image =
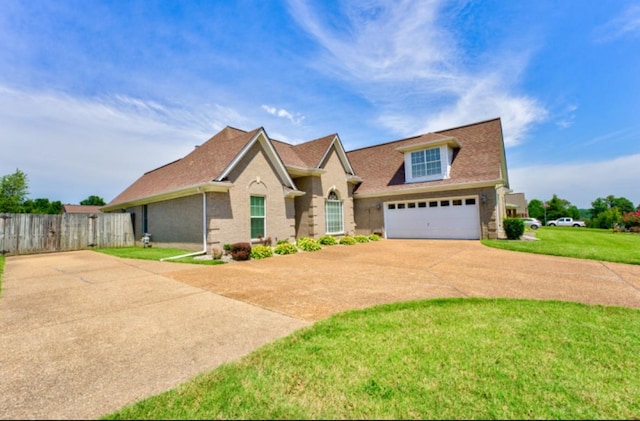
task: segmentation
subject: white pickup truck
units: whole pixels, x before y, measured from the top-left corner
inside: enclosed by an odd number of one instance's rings
[[[586,225],[584,221],[579,220],[575,220],[571,218],[567,217],[562,217],[564,218],[559,218],[555,220],[552,220],[547,222],[547,226],[562,226],[581,227],[585,227]]]

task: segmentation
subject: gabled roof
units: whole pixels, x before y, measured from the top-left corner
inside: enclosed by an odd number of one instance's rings
[[[150,203],[154,201],[193,194],[199,191],[225,191],[233,185],[224,179],[250,147],[256,142],[260,142],[267,150],[267,155],[274,161],[274,165],[283,179],[283,184],[291,190],[298,191],[288,175],[278,155],[269,142],[263,128],[258,128],[249,132],[226,126],[224,129],[181,159],[175,161],[146,173],[110,202],[104,209],[110,210],[127,205]]]
[[[508,182],[501,124],[501,119],[497,118],[454,128],[430,133],[354,150],[347,153],[355,171],[363,180],[353,197],[363,197],[376,195],[395,194],[434,190],[464,188],[476,186],[504,184],[508,187]],[[456,146],[449,179],[412,183],[405,183],[404,151],[411,150],[411,146],[419,145],[440,144],[444,142]]]
[[[290,145],[283,142],[276,141],[272,141],[291,175],[296,176],[314,174],[318,174],[324,172],[323,168],[327,158],[334,147],[347,174],[351,176],[356,176],[340,140],[338,134],[332,134],[323,137],[296,145]]]
[[[502,184],[508,186],[508,181],[500,118],[421,135],[360,149],[346,153],[337,134],[333,134],[293,146],[270,138],[262,127],[248,132],[228,126],[182,158],[144,174],[102,209],[107,211],[125,207],[190,195],[206,191],[225,191],[234,186],[226,178],[253,145],[260,144],[281,179],[284,194],[290,197],[302,194],[294,184],[292,177],[325,173],[323,167],[329,154],[334,148],[342,164],[349,182],[360,183],[355,192],[355,197],[435,190],[444,188],[451,189]],[[445,144],[455,149],[449,179],[415,183],[405,183],[404,153],[419,148]]]
[[[258,128],[248,132],[228,126],[181,159],[175,161],[144,174],[102,209],[109,210],[189,195],[204,191],[226,191],[233,185],[225,178],[238,165],[245,154],[256,143],[260,143],[281,179],[285,194],[292,196],[302,194],[295,185],[290,174],[316,174],[324,172],[321,167],[331,148],[335,146],[346,172],[353,176],[353,171],[338,136],[334,134],[294,146],[286,143],[270,139],[263,128]]]

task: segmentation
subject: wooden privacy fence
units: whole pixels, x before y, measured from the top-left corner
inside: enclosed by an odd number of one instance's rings
[[[0,254],[7,255],[31,254],[88,249],[94,247],[114,247],[133,246],[135,242],[130,213],[99,213],[97,214],[61,214],[57,215],[39,214],[0,214]]]

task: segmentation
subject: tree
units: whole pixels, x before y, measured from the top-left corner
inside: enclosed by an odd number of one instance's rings
[[[632,212],[635,210],[633,203],[626,198],[622,197],[618,197],[620,198],[613,198],[611,207],[613,208],[617,208],[621,214]]]
[[[13,174],[2,176],[0,183],[0,212],[9,213],[18,213],[22,211],[22,207],[28,194],[28,183],[26,174],[17,168]]]
[[[25,200],[22,208],[22,212],[26,213],[37,214],[57,214],[61,213],[63,206],[60,201],[55,201],[51,202],[46,198],[38,198],[33,200],[29,199]]]
[[[100,197],[95,195],[90,195],[88,198],[80,202],[80,205],[89,205],[102,206],[106,205],[106,203],[103,198]]]
[[[550,201],[549,199],[548,204],[546,216],[547,216],[547,220],[554,220],[562,217],[571,216],[572,211],[569,210],[572,206],[571,203],[567,200],[559,198],[555,193]],[[579,217],[579,212],[575,206],[574,207]]]
[[[591,219],[597,219],[599,214],[605,211],[609,208],[607,202],[602,198],[597,198],[596,200],[591,203],[592,207],[590,210]]]
[[[533,199],[529,201],[528,208],[528,213],[530,217],[535,218],[539,220],[544,220],[545,211],[543,202],[538,199]]]
[[[621,222],[621,216],[634,211],[634,206],[632,202],[623,197],[616,198],[615,196],[610,195],[605,198],[598,198],[591,203],[592,207],[590,210],[591,216],[590,227],[607,229],[612,228]]]

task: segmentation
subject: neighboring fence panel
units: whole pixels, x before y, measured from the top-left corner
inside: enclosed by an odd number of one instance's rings
[[[54,252],[87,249],[93,247],[114,247],[133,246],[135,242],[130,214],[126,213],[101,214],[72,214],[52,215],[30,214],[0,214],[0,253],[13,255]]]

